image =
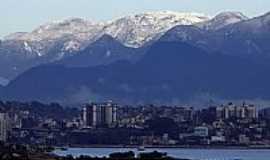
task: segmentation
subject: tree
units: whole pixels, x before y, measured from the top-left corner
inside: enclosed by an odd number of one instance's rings
[[[158,117],[147,121],[146,123],[148,127],[148,131],[149,130],[153,132],[157,135],[161,136],[165,133],[167,133],[171,136],[173,136],[173,137],[178,135],[179,128],[175,121],[173,119],[164,117]]]

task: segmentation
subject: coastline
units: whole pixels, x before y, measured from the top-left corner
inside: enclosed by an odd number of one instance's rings
[[[161,149],[201,149],[216,149],[227,150],[225,149],[232,150],[246,150],[259,149],[266,150],[264,149],[270,150],[270,145],[258,145],[240,146],[214,146],[196,145],[175,145],[171,146],[163,145],[145,145],[144,148],[147,149],[154,149],[152,148]],[[53,147],[56,149],[71,148],[129,148],[131,149],[138,148],[141,146],[139,145],[72,145],[68,146],[57,146]]]
[[[224,158],[231,159],[256,160],[254,159],[263,160],[269,160],[270,148],[254,147],[246,147],[224,146],[215,147],[213,146],[209,147],[201,146],[191,146],[187,147],[179,146],[145,146],[145,150],[140,150],[136,147],[137,145],[90,145],[84,146],[78,145],[74,146],[74,145],[67,148],[62,148],[56,149],[51,153],[57,156],[64,156],[71,155],[75,157],[78,157],[82,155],[90,156],[95,157],[108,157],[112,153],[126,153],[131,151],[137,155],[141,153],[150,153],[156,151],[162,153],[166,153],[170,157],[174,158],[176,160],[180,160],[206,159],[210,159],[223,160]],[[261,157],[262,154],[267,156]],[[241,156],[238,154],[241,153]]]

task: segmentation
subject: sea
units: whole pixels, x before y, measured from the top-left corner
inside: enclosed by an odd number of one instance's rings
[[[194,149],[172,148],[147,148],[142,152],[151,152],[153,151],[166,152],[168,156],[174,157],[177,158],[184,158],[194,160],[270,160],[270,149]],[[65,150],[57,149],[52,152],[55,154],[61,156],[71,155],[75,157],[77,157],[81,155],[86,155],[94,157],[105,157],[109,156],[110,153],[119,152],[133,151],[136,155],[140,153],[141,152],[136,149],[138,148],[68,148]]]

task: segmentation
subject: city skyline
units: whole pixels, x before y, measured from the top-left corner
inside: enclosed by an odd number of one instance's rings
[[[213,2],[210,0],[199,1],[191,0],[172,0],[168,1],[160,0],[144,0],[128,1],[121,0],[115,1],[111,0],[104,2],[104,0],[98,1],[88,1],[84,0],[72,1],[67,2],[62,0],[49,0],[45,1],[27,0],[19,1],[11,0],[9,1],[4,1],[0,7],[0,13],[1,22],[0,37],[2,38],[7,35],[14,32],[28,32],[40,25],[51,21],[64,19],[72,17],[77,17],[97,21],[106,21],[127,15],[152,11],[163,11],[165,10],[183,12],[194,12],[201,13],[212,16],[224,11],[239,11],[248,16],[253,17],[261,15],[269,11],[268,6],[270,6],[270,2],[265,0],[259,0],[255,2],[244,3],[247,1],[241,0],[236,1],[228,0],[221,0]],[[246,4],[243,10],[242,4]]]

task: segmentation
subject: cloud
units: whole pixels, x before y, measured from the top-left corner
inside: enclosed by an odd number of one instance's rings
[[[99,102],[104,101],[104,98],[93,92],[92,90],[85,86],[81,86],[79,89],[75,90],[75,89],[71,91],[68,92],[72,94],[69,94],[65,99],[65,103],[70,104],[78,104],[94,102]]]

